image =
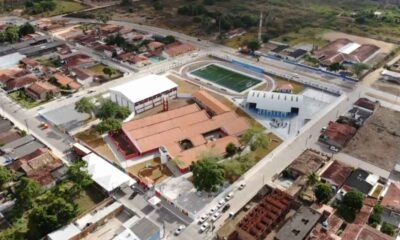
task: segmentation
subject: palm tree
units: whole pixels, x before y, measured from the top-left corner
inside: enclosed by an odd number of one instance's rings
[[[318,176],[314,173],[312,173],[308,175],[307,178],[307,184],[308,186],[312,186],[316,184],[319,180],[318,181]]]

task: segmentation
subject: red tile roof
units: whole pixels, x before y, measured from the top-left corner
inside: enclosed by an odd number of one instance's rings
[[[364,225],[356,224],[348,224],[346,228],[341,236],[343,240],[394,240],[394,238],[380,232],[380,231],[365,224]]]
[[[356,132],[355,128],[346,124],[343,124],[335,122],[330,122],[327,128],[324,133],[325,137],[326,135],[330,140],[335,142],[343,146],[353,137]]]
[[[393,209],[400,210],[400,183],[396,183],[392,182],[389,186],[389,187],[385,195],[382,200],[381,205]]]
[[[18,89],[16,88],[21,88],[37,81],[38,81],[38,78],[32,74],[28,75],[27,75],[8,81],[6,84],[6,88],[9,90]]]
[[[58,83],[62,86],[68,86],[73,89],[78,89],[82,86],[80,84],[76,82],[71,78],[61,73],[58,73],[54,74],[54,76],[57,80]]]
[[[59,91],[59,88],[47,82],[36,82],[32,84],[28,87],[28,90],[34,93],[39,95],[43,93],[47,93],[50,92],[55,93]]]
[[[321,178],[329,180],[332,183],[339,187],[341,187],[345,182],[348,177],[351,173],[353,169],[352,167],[343,163],[339,162],[335,160],[326,170],[322,173]]]
[[[223,113],[231,111],[229,107],[228,107],[224,104],[216,99],[216,98],[212,96],[207,92],[203,90],[201,90],[196,92],[192,95],[195,99],[197,101],[204,105],[208,108],[214,113],[218,115]]]
[[[40,63],[35,60],[31,58],[25,58],[21,60],[21,64],[22,62],[23,64],[28,66],[35,67],[39,65],[39,64]]]
[[[174,57],[187,53],[191,52],[197,49],[193,46],[187,43],[184,43],[179,45],[170,47],[166,50],[166,52],[170,57]]]

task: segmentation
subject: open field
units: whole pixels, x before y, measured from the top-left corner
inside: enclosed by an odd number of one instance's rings
[[[24,90],[18,90],[9,94],[10,98],[14,100],[15,102],[19,104],[23,107],[28,109],[36,107],[46,102],[46,101],[37,100],[33,99],[27,95],[25,94]]]
[[[286,36],[291,43],[300,42],[293,38],[307,40],[311,38],[300,29],[324,29],[345,32],[392,42],[400,42],[400,31],[397,20],[400,16],[400,10],[394,1],[352,0],[328,0],[324,1],[318,0],[301,1],[295,0],[251,0],[243,1],[239,0],[215,1],[210,5],[204,5],[203,0],[193,0],[189,2],[185,0],[170,0],[166,3],[159,1],[158,7],[154,1],[139,0],[130,6],[120,6],[93,11],[94,15],[113,13],[113,19],[122,20],[171,29],[191,35],[217,41],[219,27],[216,13],[225,13],[221,22],[222,32],[240,27],[244,28],[249,32],[244,37],[235,39],[222,41],[228,46],[235,47],[243,43],[241,39],[250,39],[254,37],[257,31],[260,11],[264,11],[264,25],[263,32],[266,39],[274,39],[281,36]],[[195,11],[178,14],[178,9],[189,5],[193,6],[200,6],[201,11]],[[381,17],[376,17],[372,14],[375,10],[382,13]],[[316,41],[315,45],[320,45],[324,42]]]
[[[223,67],[213,64],[211,64],[197,70],[192,71],[191,74],[199,77],[211,82],[235,91],[237,92],[241,92],[261,82],[261,80],[256,79]]]
[[[81,132],[75,135],[75,137],[83,141],[84,142],[101,155],[105,157],[109,160],[114,162],[115,163],[119,164],[119,162],[116,158],[107,144],[99,134],[92,128],[82,132]]]
[[[56,9],[50,12],[46,13],[47,16],[52,16],[59,15],[67,13],[69,13],[81,10],[86,8],[86,6],[74,1],[59,0],[55,2],[57,3],[56,8]]]
[[[167,178],[172,176],[172,174],[168,168],[162,164],[161,163],[159,158],[155,158],[157,159],[154,159],[137,164],[128,168],[128,172],[144,181],[147,181],[146,178],[150,179],[153,182],[150,184],[156,184],[161,182]]]
[[[240,36],[229,39],[224,40],[223,44],[229,47],[234,48],[238,48],[244,46],[246,43],[255,39],[257,39],[257,33],[255,32],[250,32]]]
[[[114,80],[112,79],[120,78],[122,76],[122,72],[116,69],[111,68],[109,69],[112,69],[112,74],[110,75],[105,74],[103,71],[107,66],[103,64],[97,64],[87,69],[97,74],[98,75],[102,75],[104,77],[108,80]]]
[[[284,85],[291,84],[293,87],[293,92],[294,94],[298,94],[302,92],[305,88],[305,86],[297,82],[284,79],[276,77],[273,77],[273,78],[275,81],[276,86],[279,87]]]
[[[323,37],[324,33],[329,30],[326,29],[318,28],[304,28],[297,31],[284,34],[274,39],[273,40],[286,43],[292,46],[303,43],[307,43],[315,45],[319,47],[322,47],[328,43],[329,43],[329,41]]]
[[[93,185],[92,185],[83,190],[80,196],[76,201],[76,204],[78,205],[80,213],[87,211],[87,210],[92,208],[106,198],[106,196]]]
[[[348,154],[386,170],[391,171],[396,163],[398,163],[398,157],[400,154],[400,122],[397,120],[400,119],[400,112],[396,112],[383,107],[380,107],[365,123],[358,131],[354,137],[350,141],[344,150],[344,152]]]

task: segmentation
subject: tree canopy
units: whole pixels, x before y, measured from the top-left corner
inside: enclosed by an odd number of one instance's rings
[[[103,120],[110,118],[113,118],[117,119],[122,120],[126,118],[130,115],[130,111],[128,107],[120,106],[110,100],[103,100],[98,110],[97,111],[97,117]]]
[[[110,131],[114,131],[120,129],[121,129],[122,125],[121,126],[121,121],[117,119],[113,118],[108,118],[100,122],[96,127],[96,131],[102,134]]]
[[[28,178],[24,177],[22,177],[19,184],[16,188],[15,193],[16,204],[15,208],[20,208],[21,210],[31,208],[35,198],[42,192],[40,185],[36,182]]]
[[[13,172],[11,171],[7,168],[3,166],[0,166],[0,187],[2,186],[6,183],[10,182],[12,180],[13,176]]]
[[[224,169],[213,159],[204,159],[197,162],[192,165],[193,179],[193,183],[195,187],[198,191],[214,192],[218,190],[219,186],[223,185],[224,179]]]
[[[339,212],[342,217],[347,221],[350,222],[354,221],[357,212],[362,208],[363,204],[364,198],[363,194],[357,191],[350,191],[344,196],[342,201],[339,207]]]
[[[93,111],[95,110],[95,106],[93,102],[92,102],[90,98],[84,97],[83,98],[79,100],[79,101],[75,103],[75,109],[77,112],[91,114],[89,115],[93,115]]]
[[[331,198],[332,194],[332,189],[330,185],[329,184],[321,183],[315,187],[314,192],[316,198],[319,203],[325,203]]]
[[[249,129],[242,135],[240,141],[241,139],[242,144],[246,145],[250,145],[251,149],[254,150],[260,147],[264,148],[268,147],[269,141],[269,140],[266,134],[264,134],[264,130],[261,128],[257,127],[253,127]]]

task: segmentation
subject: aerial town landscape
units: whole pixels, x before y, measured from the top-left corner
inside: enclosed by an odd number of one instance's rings
[[[1,0],[0,31],[0,240],[174,240],[340,240],[400,240],[400,0],[392,0],[67,0]]]

